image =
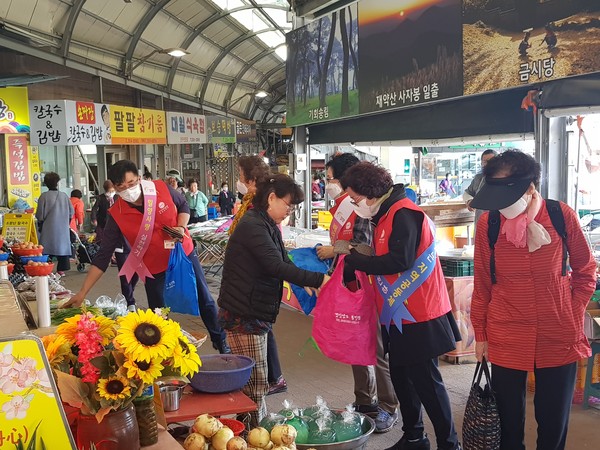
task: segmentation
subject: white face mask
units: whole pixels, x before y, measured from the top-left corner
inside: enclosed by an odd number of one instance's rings
[[[507,219],[513,219],[525,212],[531,200],[532,195],[528,194],[524,194],[524,195],[511,205],[498,211]]]
[[[227,192],[228,191],[228,187],[226,186],[225,186],[222,188],[223,192]]]
[[[128,202],[133,203],[138,200],[141,194],[141,186],[139,183],[119,193],[120,197],[124,200]]]
[[[369,219],[376,215],[380,208],[380,204],[371,205],[367,205],[366,199],[362,199],[357,206],[354,206],[354,210],[356,214],[360,217],[365,219]]]
[[[325,189],[325,190],[329,197],[330,197],[334,199],[341,195],[343,191],[343,190],[339,184],[330,182],[326,184]]]
[[[236,184],[236,188],[239,193],[243,195],[246,195],[248,191],[248,189],[246,185],[239,180],[237,180]]]
[[[115,193],[115,191],[111,191],[109,192],[108,193],[107,191],[106,196],[110,198],[114,197]]]

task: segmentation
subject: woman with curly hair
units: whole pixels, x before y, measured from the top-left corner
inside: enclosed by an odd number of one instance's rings
[[[376,256],[367,256],[352,250],[345,260],[347,271],[359,270],[375,276],[378,294],[377,305],[381,315],[381,327],[384,349],[389,355],[390,376],[400,405],[404,434],[398,442],[387,450],[430,450],[430,442],[424,431],[421,409],[423,405],[434,426],[438,449],[451,450],[461,449],[452,418],[450,401],[437,364],[437,357],[452,350],[460,336],[451,312],[451,306],[439,260],[435,253],[435,231],[429,219],[419,207],[407,198],[403,184],[394,185],[388,170],[362,161],[348,169],[342,179],[342,185],[352,200],[357,216],[370,219],[375,228],[373,239]]]

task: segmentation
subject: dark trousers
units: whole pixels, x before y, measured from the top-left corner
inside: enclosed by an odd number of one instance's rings
[[[57,265],[56,270],[61,272],[65,272],[70,270],[70,256],[68,255],[60,255],[62,256],[54,255],[50,255],[49,257],[50,259],[54,259],[54,257],[57,261]]]
[[[126,276],[119,276],[121,291],[122,294],[125,298],[128,306],[137,304],[134,297],[134,290],[138,280],[140,280],[136,272],[128,283]],[[117,267],[120,272],[129,254],[127,253],[115,252],[115,258],[117,263]]]
[[[219,345],[226,337],[225,332],[218,323],[216,304],[208,288],[202,267],[201,267],[195,248],[188,256],[193,266],[196,278],[197,286],[200,315],[209,333],[212,342]],[[146,278],[145,287],[148,299],[149,307],[152,309],[165,306],[163,294],[164,290],[165,276],[166,272],[162,272],[157,274],[153,274],[154,278]]]
[[[268,332],[267,339],[267,355],[268,377],[268,383],[276,383],[282,375],[277,346],[274,335],[273,330]]]
[[[540,369],[534,369],[535,381],[535,393],[534,400],[535,416],[538,426],[537,450],[561,450],[565,449],[568,424],[576,377],[577,363],[572,363],[564,366]],[[524,437],[527,372],[503,367],[496,365],[492,365],[492,385],[495,393],[500,415],[502,432],[501,443],[501,450],[525,450]]]
[[[434,427],[438,449],[451,450],[458,448],[458,437],[453,423],[449,398],[437,364],[437,357],[418,364],[405,366],[390,366],[390,375],[399,404],[403,423],[403,431],[408,439],[417,439],[423,436],[424,428],[422,417],[422,406],[424,407]]]

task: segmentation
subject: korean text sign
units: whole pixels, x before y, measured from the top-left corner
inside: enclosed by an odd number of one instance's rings
[[[112,140],[112,144],[167,144],[167,135],[165,111],[110,105],[110,120]]]
[[[95,103],[65,100],[49,100],[47,101],[33,101],[29,103],[30,113],[32,123],[31,130],[31,140],[33,145],[106,145],[111,143],[109,106]]]
[[[215,144],[236,143],[236,119],[217,116],[207,116],[208,136],[208,143]]]
[[[6,161],[8,201],[9,206],[12,207],[17,200],[21,199],[27,203],[31,209],[36,204],[33,198],[31,164],[31,154],[27,139],[27,135],[23,134],[5,134]]]
[[[170,144],[187,144],[191,143],[200,144],[207,143],[206,126],[206,119],[204,115],[200,115],[181,113],[167,112],[167,142]]]

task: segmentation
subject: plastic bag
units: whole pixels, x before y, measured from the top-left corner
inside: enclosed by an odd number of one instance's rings
[[[317,246],[313,247],[299,248],[288,251],[290,258],[295,265],[302,269],[323,273],[327,273],[329,269],[331,260],[320,260],[316,251]],[[316,304],[317,297],[315,294],[309,295],[303,287],[290,283],[292,290],[298,301],[304,313],[309,316]]]
[[[174,312],[199,316],[199,311],[197,285],[196,279],[192,263],[185,254],[181,242],[176,242],[175,246],[170,255],[168,266],[165,276],[164,295],[164,303]]]
[[[314,317],[312,335],[322,353],[329,358],[339,362],[355,365],[376,365],[377,334],[379,326],[375,301],[376,292],[365,273],[357,271],[355,273],[360,288],[354,292],[348,289],[343,282],[343,275],[345,255],[341,255],[329,282],[321,289],[318,302],[313,313]]]
[[[125,297],[120,293],[113,299],[105,295],[103,295],[97,298],[95,302],[95,306],[102,309],[104,315],[113,319],[117,317],[127,315],[127,303]]]

